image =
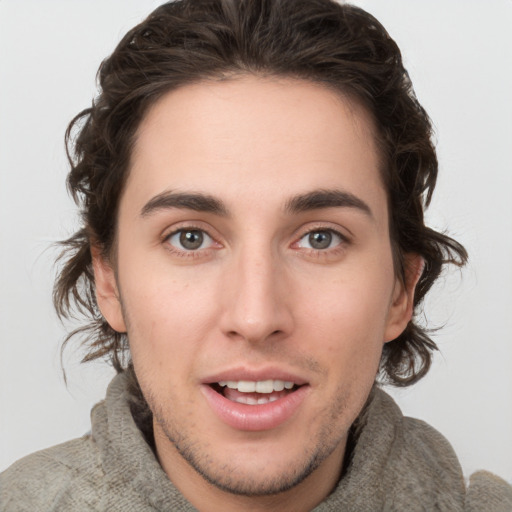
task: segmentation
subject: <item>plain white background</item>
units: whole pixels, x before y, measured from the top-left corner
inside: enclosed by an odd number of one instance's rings
[[[455,447],[467,475],[480,467],[492,470],[512,482],[512,35],[512,1],[434,0],[427,2],[404,0],[360,0],[355,3],[370,11],[382,22],[401,47],[418,96],[435,123],[441,171],[436,198],[427,218],[436,229],[446,229],[467,247],[471,260],[466,270],[447,273],[426,302],[425,316],[433,325],[444,326],[434,337],[441,349],[430,374],[415,387],[393,393],[406,413],[426,420],[443,433]],[[0,470],[27,453],[85,434],[89,427],[89,409],[102,397],[113,370],[101,364],[79,365],[81,351],[71,346],[64,359],[69,385],[64,385],[60,365],[60,344],[66,331],[57,320],[50,303],[56,250],[51,244],[70,235],[77,226],[76,212],[64,185],[67,169],[62,140],[67,123],[79,110],[88,106],[95,92],[95,74],[100,61],[111,52],[122,35],[160,3],[152,0],[0,0]]]

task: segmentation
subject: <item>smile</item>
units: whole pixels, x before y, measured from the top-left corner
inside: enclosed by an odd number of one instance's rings
[[[266,379],[264,380],[221,380],[202,385],[202,391],[208,403],[213,411],[222,422],[238,430],[253,431],[267,430],[278,427],[292,417],[301,404],[308,393],[310,386],[305,383],[298,384],[290,380],[274,379]]]
[[[293,389],[295,385],[292,381],[275,380],[269,379],[268,380],[254,381],[243,380],[241,381],[220,381],[214,388],[230,401],[248,405],[261,405],[276,401],[288,394],[288,391]]]
[[[219,381],[218,385],[221,387],[226,387],[237,390],[244,393],[271,393],[274,391],[281,391],[285,389],[291,389],[294,387],[294,383],[290,381],[274,380],[252,381]]]

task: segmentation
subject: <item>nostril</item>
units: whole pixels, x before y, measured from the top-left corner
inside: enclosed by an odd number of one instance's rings
[[[240,330],[234,329],[227,330],[225,334],[228,338],[234,341],[246,341],[250,343],[258,343],[268,341],[276,342],[286,335],[286,331],[282,329],[276,329],[270,330],[271,326],[267,331],[264,326],[257,326],[253,325],[251,326],[246,326]]]

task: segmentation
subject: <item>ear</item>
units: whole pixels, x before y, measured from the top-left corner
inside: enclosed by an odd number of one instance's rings
[[[406,254],[404,258],[404,281],[400,277],[396,277],[392,300],[389,312],[385,334],[384,342],[392,341],[398,337],[405,329],[412,317],[414,304],[414,294],[416,286],[423,272],[424,266],[424,261],[422,257],[416,254]]]
[[[97,303],[103,316],[113,330],[120,332],[126,332],[126,327],[122,311],[114,269],[102,254],[100,248],[91,244],[91,253],[94,273]]]

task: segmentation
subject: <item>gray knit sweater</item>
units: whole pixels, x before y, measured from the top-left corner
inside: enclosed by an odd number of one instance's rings
[[[195,510],[167,478],[134,421],[130,412],[125,375],[119,374],[110,385],[105,400],[94,407],[92,413],[92,433],[83,437],[31,455],[19,461],[0,475],[0,510],[5,512],[86,511],[132,512],[167,511],[182,512]],[[322,504],[315,508],[315,512],[339,511],[362,512],[389,511],[512,512],[512,487],[499,478],[484,472],[473,475],[466,491],[460,466],[451,446],[440,434],[423,422],[403,416],[394,401],[381,390],[377,390],[361,421],[350,464],[335,490]]]

